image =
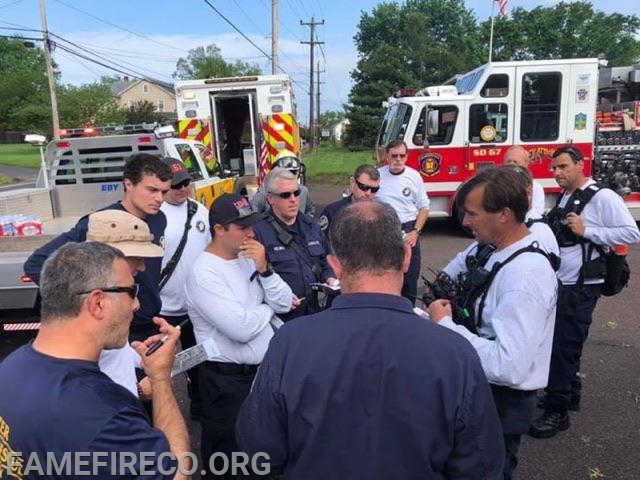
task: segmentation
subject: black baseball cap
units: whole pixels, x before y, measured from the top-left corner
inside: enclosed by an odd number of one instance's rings
[[[174,158],[166,157],[161,160],[170,167],[173,174],[172,182],[172,186],[178,185],[186,180],[190,180],[191,176],[181,160]]]
[[[224,225],[233,223],[243,226],[251,226],[257,223],[265,217],[262,214],[255,212],[246,198],[238,194],[232,193],[225,193],[215,200],[212,205],[209,212],[209,223],[212,229],[215,224]]]

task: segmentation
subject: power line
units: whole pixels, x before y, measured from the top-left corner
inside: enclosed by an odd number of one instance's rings
[[[138,37],[168,48],[184,53],[184,49],[179,49],[171,45],[160,42],[151,38],[130,30],[120,26],[96,16],[90,13],[68,4],[61,0],[57,0],[55,1],[71,9],[75,10],[103,23],[127,32]]]
[[[233,1],[238,8],[254,27],[262,36],[266,36],[260,29],[253,20],[244,10],[239,3],[235,0],[233,0]]]
[[[77,57],[76,56],[65,51],[66,52],[59,52],[60,55],[64,57],[68,58],[79,64],[86,69],[92,73],[97,76],[100,76],[100,73],[95,70],[91,68],[83,62]]]
[[[8,3],[4,5],[0,6],[0,9],[3,9],[11,6],[21,2],[25,0],[15,0],[15,1]]]

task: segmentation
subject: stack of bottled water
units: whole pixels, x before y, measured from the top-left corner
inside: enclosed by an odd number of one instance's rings
[[[25,236],[42,235],[42,222],[36,215],[11,214],[0,215],[0,236]]]

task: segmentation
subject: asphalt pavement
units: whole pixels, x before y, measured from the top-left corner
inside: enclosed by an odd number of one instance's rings
[[[632,480],[640,479],[640,318],[640,247],[633,246],[629,255],[632,274],[630,286],[617,296],[601,299],[597,306],[589,338],[585,345],[581,370],[583,378],[583,396],[580,413],[571,413],[572,427],[550,439],[541,440],[525,437],[521,447],[520,460],[515,479],[520,480],[579,480],[583,479]],[[428,222],[421,238],[423,273],[430,267],[436,269],[441,268],[470,242],[451,222],[443,219],[433,219]],[[339,199],[343,187],[330,185],[310,185],[310,190],[317,205],[318,216],[326,203]],[[31,338],[33,334],[0,333],[0,359]],[[179,401],[185,415],[189,412],[184,378],[178,378],[175,383]],[[189,419],[188,423],[192,439],[192,451],[199,452],[199,425]],[[8,316],[7,312],[0,312],[0,316]]]

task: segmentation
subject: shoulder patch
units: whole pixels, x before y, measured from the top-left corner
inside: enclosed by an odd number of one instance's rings
[[[196,222],[196,227],[199,232],[202,233],[205,231],[205,225],[204,221],[200,220]]]
[[[405,187],[404,189],[403,187],[402,194],[403,196],[407,197],[411,195],[411,189],[409,187]]]
[[[327,229],[329,225],[329,221],[326,215],[321,215],[318,220],[320,227],[323,231]]]

